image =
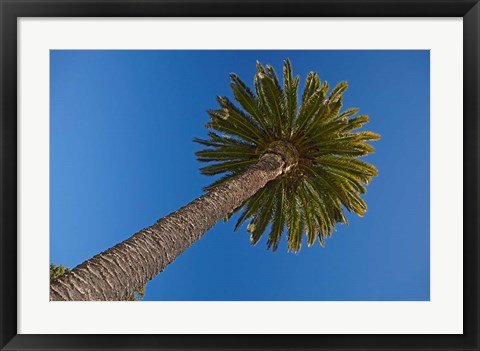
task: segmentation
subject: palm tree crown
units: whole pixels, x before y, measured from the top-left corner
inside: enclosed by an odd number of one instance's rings
[[[299,77],[293,77],[291,64],[287,58],[283,68],[283,86],[281,85],[273,68],[269,65],[263,66],[257,62],[257,71],[254,77],[254,92],[235,74],[230,74],[233,94],[240,107],[225,97],[217,97],[220,108],[208,111],[211,120],[205,125],[210,131],[208,140],[194,138],[196,142],[209,147],[196,153],[200,162],[215,162],[202,168],[201,173],[208,175],[224,174],[221,178],[204,189],[209,190],[242,173],[257,162],[264,153],[273,153],[281,156],[285,165],[282,175],[271,181],[233,212],[244,209],[235,227],[235,231],[247,220],[252,243],[256,244],[269,227],[267,246],[275,251],[278,247],[285,226],[288,234],[288,251],[300,251],[304,232],[310,247],[318,239],[323,247],[325,238],[331,235],[337,223],[347,223],[343,208],[363,216],[368,207],[360,195],[366,192],[365,186],[378,171],[374,166],[358,158],[374,151],[373,147],[365,142],[379,139],[379,134],[367,131],[355,131],[370,119],[365,115],[357,115],[358,108],[350,108],[342,111],[342,95],[348,87],[347,82],[341,82],[330,91],[327,82],[321,82],[316,72],[309,72],[299,105],[298,99]]]

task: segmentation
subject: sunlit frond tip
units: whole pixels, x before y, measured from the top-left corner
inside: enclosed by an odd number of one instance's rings
[[[359,129],[370,120],[367,115],[358,115],[359,110],[355,108],[343,109],[343,95],[348,87],[347,82],[341,82],[330,90],[327,82],[322,82],[317,73],[311,72],[307,75],[302,94],[299,100],[300,77],[293,75],[292,65],[288,59],[284,61],[282,84],[279,80],[272,66],[257,63],[253,88],[248,87],[236,74],[231,74],[231,87],[235,103],[227,97],[218,97],[219,108],[209,111],[210,121],[205,125],[210,131],[207,139],[193,139],[207,148],[196,152],[199,161],[211,163],[201,168],[202,175],[224,175],[205,189],[209,190],[245,171],[250,167],[277,142],[281,142],[293,148],[298,155],[298,163],[288,171],[271,181],[236,210],[242,212],[237,222],[235,230],[248,221],[247,230],[250,234],[251,242],[255,245],[266,232],[267,246],[275,251],[279,246],[282,235],[286,231],[288,251],[298,252],[305,239],[309,247],[318,240],[323,247],[326,238],[331,236],[337,223],[347,223],[344,210],[363,216],[367,210],[367,205],[361,195],[366,193],[366,186],[378,172],[374,166],[360,158],[372,153],[374,149],[368,142],[380,139],[379,134]]]

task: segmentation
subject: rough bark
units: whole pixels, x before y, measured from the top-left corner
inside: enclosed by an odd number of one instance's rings
[[[126,300],[137,290],[158,274],[179,255],[189,247],[219,220],[239,206],[270,181],[274,179],[284,171],[285,163],[279,154],[269,153],[262,156],[258,163],[245,172],[167,216],[160,219],[153,225],[140,231],[128,239],[82,263],[71,271],[53,282],[50,287],[50,300]]]

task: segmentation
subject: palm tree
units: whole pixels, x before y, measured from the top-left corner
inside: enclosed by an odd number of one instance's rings
[[[347,88],[347,82],[341,82],[330,91],[327,82],[321,83],[317,73],[311,72],[307,76],[300,104],[298,103],[299,77],[293,77],[290,60],[285,60],[283,70],[283,87],[271,65],[262,66],[258,61],[254,78],[254,93],[236,74],[231,74],[230,86],[238,106],[225,97],[218,97],[219,109],[207,111],[211,119],[205,126],[210,130],[207,140],[193,139],[207,148],[196,153],[200,162],[214,162],[200,169],[204,175],[224,175],[206,188],[206,194],[137,233],[128,239],[86,261],[53,282],[50,288],[50,300],[126,300],[160,272],[222,218],[229,219],[235,212],[243,210],[236,225],[235,231],[247,220],[251,243],[256,244],[268,229],[267,247],[276,250],[286,227],[289,251],[296,252],[300,250],[305,232],[308,246],[313,245],[317,239],[323,247],[326,236],[330,237],[337,223],[347,223],[344,213],[344,208],[363,217],[368,207],[361,196],[366,192],[365,186],[377,172],[376,167],[359,159],[374,150],[366,141],[379,139],[379,135],[368,131],[355,131],[368,121],[368,116],[357,114],[359,109],[351,108],[342,111],[342,95]]]

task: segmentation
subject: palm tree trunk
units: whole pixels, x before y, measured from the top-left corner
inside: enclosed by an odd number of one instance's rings
[[[282,173],[285,163],[279,155],[272,153],[267,153],[261,157],[257,163],[244,173],[223,184],[167,216],[160,219],[153,225],[140,231],[128,239],[84,262],[71,271],[51,283],[50,290],[50,300],[126,300],[137,290],[158,274],[179,255],[189,247],[219,220],[239,206],[259,190]]]

